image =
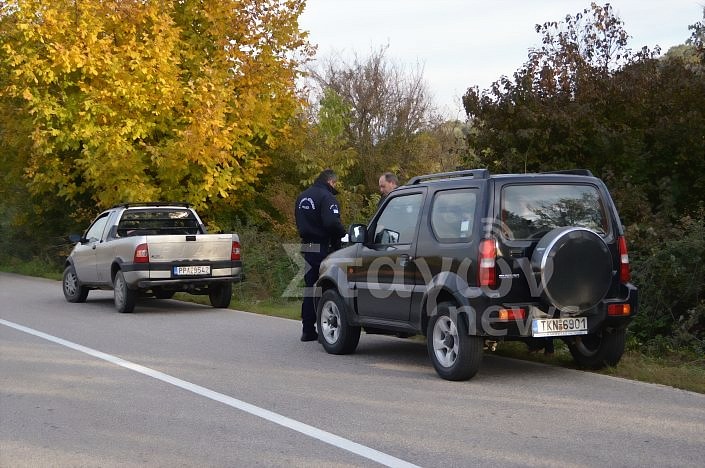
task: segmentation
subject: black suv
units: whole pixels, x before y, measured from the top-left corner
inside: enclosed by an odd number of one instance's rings
[[[316,299],[319,340],[329,354],[346,354],[356,350],[362,328],[368,333],[394,334],[400,336],[426,335],[429,356],[440,377],[450,380],[466,380],[477,374],[484,348],[494,349],[500,341],[519,340],[533,343],[558,337],[566,342],[574,359],[582,367],[597,368],[618,363],[624,351],[626,327],[637,311],[637,289],[630,281],[629,263],[624,233],[616,209],[604,183],[585,169],[550,173],[491,175],[488,170],[480,169],[418,176],[389,194],[369,225],[353,224],[349,232],[350,245],[328,256],[321,266]]]

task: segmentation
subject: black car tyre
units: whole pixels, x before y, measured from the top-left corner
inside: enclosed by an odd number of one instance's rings
[[[211,305],[216,308],[228,308],[230,304],[232,297],[232,283],[223,283],[210,285],[208,289],[208,293]]]
[[[133,312],[138,294],[138,291],[129,288],[126,282],[122,271],[118,271],[115,276],[114,281],[114,301],[117,311],[121,313],[129,313]]]
[[[449,303],[441,303],[438,307],[438,313],[429,319],[427,331],[427,345],[429,356],[438,375],[444,379],[454,381],[468,380],[478,372],[482,359],[483,341],[481,337],[468,335],[467,325],[464,318],[452,312],[456,309]]]
[[[581,367],[594,370],[603,368],[606,366],[615,366],[620,360],[624,352],[626,337],[626,329],[622,329],[610,330],[604,329],[598,332],[575,337],[575,338],[567,342],[571,354],[575,362]]]
[[[347,313],[348,310],[343,300],[337,291],[330,289],[324,292],[318,304],[317,317],[317,324],[319,335],[319,340],[328,353],[342,355],[354,352],[359,342],[361,330],[360,326],[353,326],[349,324]]]
[[[90,289],[81,285],[76,274],[75,269],[73,265],[69,265],[64,269],[62,284],[63,293],[67,301],[73,303],[81,303],[85,302]]]

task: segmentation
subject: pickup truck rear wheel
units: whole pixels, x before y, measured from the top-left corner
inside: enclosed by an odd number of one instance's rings
[[[328,353],[340,355],[354,352],[359,342],[361,330],[360,326],[353,326],[349,324],[348,317],[348,309],[344,301],[337,291],[329,289],[323,293],[318,305],[317,316],[317,325],[319,333],[319,340]]]
[[[210,285],[208,289],[209,298],[212,306],[216,308],[228,308],[230,304],[232,296],[232,283],[223,283],[219,284]]]
[[[62,285],[63,293],[67,301],[73,303],[81,303],[85,302],[90,289],[80,284],[73,265],[68,265],[64,271]]]
[[[620,360],[624,352],[626,337],[626,329],[622,329],[610,330],[604,329],[598,332],[585,335],[577,336],[572,340],[567,342],[571,354],[575,362],[581,367],[594,370],[603,368],[607,366],[615,366]]]
[[[462,317],[451,312],[455,309],[451,303],[440,303],[438,307],[438,313],[429,319],[427,331],[427,346],[429,355],[435,369],[440,377],[447,380],[456,381],[468,380],[476,374],[479,369],[482,358],[483,341],[481,337],[468,335],[467,325]]]
[[[117,271],[114,281],[114,301],[117,311],[121,313],[131,313],[134,309],[137,297],[138,291],[129,288],[126,282],[122,271]]]

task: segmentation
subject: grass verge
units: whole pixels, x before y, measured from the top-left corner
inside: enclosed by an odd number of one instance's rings
[[[665,385],[681,389],[705,394],[705,357],[699,357],[690,353],[680,352],[671,352],[659,357],[647,355],[633,349],[628,348],[617,366],[591,372],[645,382]],[[527,351],[527,347],[523,343],[515,342],[501,343],[497,349],[496,354],[507,357],[536,362],[568,368],[577,369],[566,345],[555,339],[555,352],[552,356],[541,353],[532,354]]]

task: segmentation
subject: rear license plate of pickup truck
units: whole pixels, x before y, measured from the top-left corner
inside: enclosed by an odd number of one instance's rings
[[[548,319],[536,319],[532,321],[532,336],[537,337],[566,336],[573,335],[582,335],[588,333],[587,321],[587,317],[574,317],[570,318]]]
[[[211,274],[211,269],[209,265],[194,265],[190,266],[173,266],[173,276],[202,276]]]

